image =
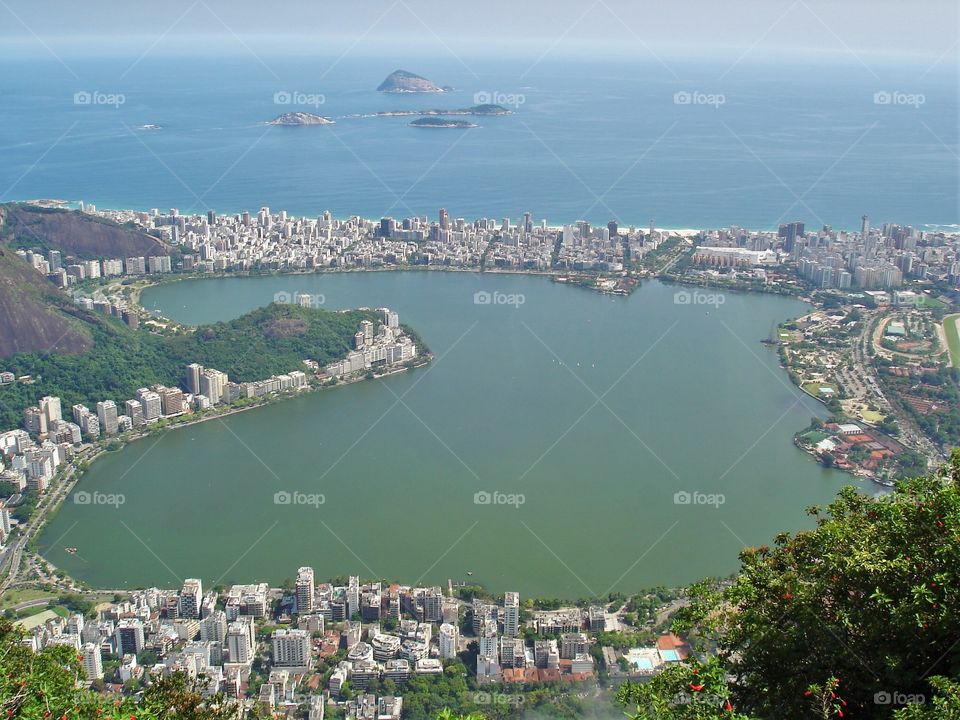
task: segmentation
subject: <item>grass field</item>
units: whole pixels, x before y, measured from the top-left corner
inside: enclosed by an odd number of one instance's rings
[[[960,368],[960,331],[958,331],[957,322],[960,318],[960,314],[955,314],[944,317],[943,325],[947,341],[952,366],[956,368]]]
[[[0,610],[12,607],[21,603],[42,599],[55,599],[58,595],[41,590],[29,589],[8,590],[0,600]]]
[[[917,307],[935,309],[942,309],[948,306],[937,298],[935,298],[925,295],[918,296]]]
[[[51,610],[45,610],[41,612],[15,622],[15,624],[29,631],[51,619],[58,617],[58,614]]]

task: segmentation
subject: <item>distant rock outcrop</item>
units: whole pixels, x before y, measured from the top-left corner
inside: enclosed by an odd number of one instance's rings
[[[335,121],[326,117],[304,112],[292,112],[282,114],[270,121],[268,125],[285,126],[302,126],[325,125],[334,124]]]
[[[430,80],[419,75],[403,70],[396,70],[387,77],[376,90],[387,93],[439,93],[451,91],[452,88],[438,86]]]

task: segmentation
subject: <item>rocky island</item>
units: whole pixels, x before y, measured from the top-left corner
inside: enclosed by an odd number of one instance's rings
[[[278,126],[290,126],[292,127],[314,125],[327,125],[334,124],[335,121],[329,118],[305,112],[292,112],[282,114],[270,121],[268,124]]]
[[[459,120],[453,120],[436,117],[420,117],[410,122],[408,126],[422,128],[448,128],[467,129],[480,127],[478,125],[469,121]]]
[[[407,71],[398,69],[389,75],[377,88],[377,92],[394,93],[435,93],[450,92],[452,88],[438,86],[429,79]]]

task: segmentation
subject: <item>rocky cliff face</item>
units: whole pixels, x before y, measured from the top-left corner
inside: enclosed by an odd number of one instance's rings
[[[71,308],[69,298],[60,291],[11,249],[0,246],[0,358],[22,352],[78,353],[89,349],[93,343],[84,323],[70,315],[77,310]]]
[[[77,212],[15,204],[0,206],[0,357],[25,352],[79,353],[90,349],[92,342],[88,324],[82,320],[84,315],[67,296],[16,252],[17,248],[35,249],[44,253],[53,249],[61,251],[65,260],[70,257],[85,259],[131,257],[169,254],[170,248],[159,240],[145,233]]]

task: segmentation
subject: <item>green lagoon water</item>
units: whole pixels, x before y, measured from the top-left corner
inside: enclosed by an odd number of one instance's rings
[[[829,500],[851,477],[821,468],[792,444],[792,434],[824,409],[790,384],[773,351],[761,344],[774,322],[803,313],[804,304],[784,297],[727,294],[719,306],[674,303],[675,287],[650,281],[629,298],[611,298],[537,277],[428,272],[385,272],[185,281],[148,290],[143,305],[190,324],[228,319],[270,302],[278,291],[322,294],[327,309],[388,305],[420,333],[437,357],[428,368],[320,392],[148,438],[97,461],[77,487],[126,497],[121,508],[66,503],[39,541],[46,558],[76,577],[101,587],[172,586],[193,575],[207,582],[281,581],[309,563],[321,579],[349,573],[413,583],[470,579],[495,590],[516,589],[527,595],[578,597],[687,581],[734,572],[742,545],[767,543],[780,530],[809,526],[804,507]],[[523,294],[522,306],[474,304],[475,291]],[[320,506],[274,503],[279,491],[323,494]],[[476,492],[523,494],[522,506],[475,503]],[[677,492],[723,494],[722,506],[676,503]]]

